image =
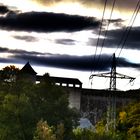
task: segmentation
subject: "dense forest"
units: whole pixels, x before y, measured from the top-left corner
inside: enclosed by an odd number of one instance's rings
[[[103,118],[93,127],[86,129],[78,127],[79,123],[80,113],[75,109],[69,107],[68,96],[62,88],[53,84],[49,80],[49,75],[46,73],[40,83],[35,84],[28,80],[23,78],[16,78],[20,70],[14,66],[7,66],[0,71],[0,124],[0,140],[136,140],[140,139],[140,102],[136,102],[128,105],[124,108],[118,109],[117,114],[116,127],[115,131],[111,126],[108,132],[105,128],[106,122],[105,118]]]

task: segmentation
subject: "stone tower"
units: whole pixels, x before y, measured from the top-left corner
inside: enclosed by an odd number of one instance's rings
[[[37,74],[31,66],[29,62],[28,61],[20,71],[19,74],[18,78],[19,76],[18,80],[20,77],[20,80],[27,80],[33,83],[37,82],[36,81],[36,74]]]

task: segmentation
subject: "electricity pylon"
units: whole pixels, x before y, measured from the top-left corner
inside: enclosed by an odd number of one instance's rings
[[[115,52],[113,55],[111,70],[111,72],[104,73],[94,74],[93,74],[88,78],[91,79],[95,76],[100,77],[110,78],[110,82],[109,89],[111,91],[116,91],[116,80],[117,78],[122,79],[129,79],[131,83],[132,82],[136,79],[135,78],[122,74],[116,72],[116,61]],[[107,120],[107,131],[108,131],[110,126],[109,126],[110,124],[108,123],[112,122],[112,126],[110,127],[113,127],[114,131],[116,127],[116,95],[114,94],[111,95],[113,96],[109,95],[108,102]]]

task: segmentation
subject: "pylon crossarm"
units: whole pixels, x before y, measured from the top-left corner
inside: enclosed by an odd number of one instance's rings
[[[130,82],[132,82],[137,78],[132,77],[122,74],[116,72],[116,78],[125,79],[130,79]],[[101,77],[110,78],[110,72],[107,72],[107,73],[93,74],[88,78],[91,79],[95,76],[97,77]]]
[[[116,78],[125,79],[130,79],[131,82],[136,79],[136,78],[125,75],[124,74],[116,73]]]
[[[88,78],[91,79],[95,76],[98,77],[110,77],[110,72],[105,73],[93,74]]]

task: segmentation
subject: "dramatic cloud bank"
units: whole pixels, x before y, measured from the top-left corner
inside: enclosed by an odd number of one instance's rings
[[[0,14],[4,14],[8,12],[10,12],[10,11],[6,6],[2,5],[0,5]]]
[[[105,39],[101,38],[100,39],[98,46],[101,47],[102,45],[104,46],[102,47],[111,48],[118,48],[116,47],[121,48],[123,44],[126,50],[127,49],[135,49],[139,50],[140,48],[140,38],[139,40],[140,34],[140,27],[133,27],[129,33],[129,30],[126,30],[126,28],[125,28],[110,30],[106,31],[108,32],[106,37]],[[96,40],[98,39],[93,38],[89,38],[89,42],[86,44],[89,45],[96,46]],[[105,33],[105,32],[104,30],[102,33],[103,37]],[[103,41],[104,41],[104,45],[103,45]],[[127,28],[129,29],[129,27]]]
[[[25,63],[28,61],[32,62],[35,65],[46,66],[59,68],[76,70],[85,71],[89,71],[93,70],[98,71],[105,71],[110,70],[112,61],[112,56],[106,54],[102,54],[100,57],[100,64],[98,58],[99,57],[97,54],[96,59],[92,59],[94,58],[94,54],[93,56],[89,55],[79,56],[71,55],[53,54],[48,53],[30,52],[22,50],[11,50],[7,48],[0,48],[0,53],[8,53],[13,55],[11,57],[10,54],[8,58],[0,58],[0,62],[5,63],[11,62],[14,63]],[[140,64],[138,64],[130,62],[124,58],[118,58],[117,61],[117,66],[120,67],[131,67],[139,69],[140,68]]]
[[[74,15],[61,14],[42,12],[28,12],[26,13],[11,13],[4,17],[0,17],[0,27],[1,29],[10,30],[29,31],[28,32],[32,31],[39,32],[49,32],[64,31],[71,32],[78,31],[86,29],[90,29],[97,28],[99,25],[101,23],[94,18]]]

